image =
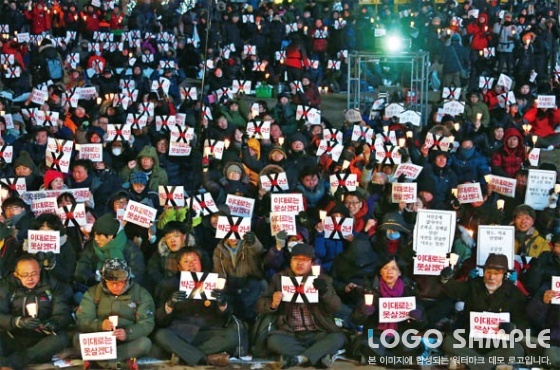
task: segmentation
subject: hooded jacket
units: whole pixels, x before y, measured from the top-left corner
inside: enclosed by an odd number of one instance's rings
[[[467,26],[467,33],[472,36],[471,43],[471,48],[477,51],[482,50],[488,47],[489,43],[492,39],[491,32],[491,28],[488,24],[488,15],[483,13],[478,16],[484,19],[484,23],[481,23],[477,20]]]
[[[135,168],[131,169],[127,166],[120,171],[119,175],[123,181],[128,181],[131,171],[140,171],[145,172],[148,176],[148,189],[152,191],[158,192],[158,186],[168,186],[168,178],[167,174],[159,165],[159,160],[157,152],[154,146],[147,145],[137,154],[137,164]],[[143,170],[140,163],[142,157],[148,157],[152,159],[154,163],[152,169],[148,172]]]
[[[504,145],[492,155],[491,165],[492,167],[492,173],[502,176],[514,178],[515,174],[521,167],[526,157],[526,151],[522,135],[516,128],[508,128],[504,135]],[[507,142],[512,136],[518,137],[519,143],[517,147],[513,149],[509,148]]]

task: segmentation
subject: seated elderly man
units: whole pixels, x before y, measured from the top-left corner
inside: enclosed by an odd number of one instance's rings
[[[335,313],[340,309],[341,303],[332,286],[332,281],[328,276],[320,275],[313,280],[313,286],[318,292],[318,303],[307,303],[308,299],[302,299],[303,304],[292,301],[284,301],[284,295],[282,287],[282,276],[290,277],[293,282],[298,276],[306,280],[311,275],[314,256],[314,251],[312,247],[303,243],[297,245],[292,249],[290,267],[282,272],[274,275],[267,289],[259,299],[257,305],[259,313],[276,315],[275,323],[277,330],[272,331],[267,338],[268,349],[281,356],[282,367],[303,366],[307,365],[316,366],[329,366],[331,362],[331,356],[345,344],[345,336],[336,325],[333,318]],[[295,289],[299,291],[301,285]]]
[[[446,292],[450,297],[464,302],[464,316],[466,321],[464,324],[465,334],[461,335],[456,331],[445,338],[443,344],[444,352],[450,356],[464,356],[477,358],[484,357],[484,362],[471,363],[466,364],[471,369],[488,369],[490,365],[490,358],[497,356],[508,361],[509,357],[518,357],[523,356],[524,350],[520,343],[516,343],[511,347],[509,342],[480,341],[473,341],[472,348],[469,344],[470,326],[470,317],[472,312],[481,313],[509,313],[509,322],[501,322],[498,327],[508,334],[515,328],[525,331],[528,327],[528,322],[525,310],[525,297],[517,287],[509,280],[505,279],[505,275],[509,269],[507,256],[491,253],[483,266],[484,275],[464,282],[459,282],[453,279],[454,272],[449,266],[442,270],[440,277]],[[463,363],[451,364],[457,367]]]

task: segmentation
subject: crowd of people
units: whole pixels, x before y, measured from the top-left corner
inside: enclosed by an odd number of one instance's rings
[[[69,1],[6,1],[0,14],[1,67],[0,137],[0,367],[19,369],[81,348],[80,333],[112,332],[117,340],[117,358],[84,366],[137,368],[136,358],[156,354],[176,364],[227,366],[230,356],[279,357],[281,367],[304,366],[329,367],[338,350],[363,363],[402,366],[425,364],[438,354],[453,368],[489,369],[492,363],[529,367],[527,358],[539,359],[538,367],[560,368],[560,308],[552,279],[560,275],[560,219],[557,188],[552,183],[546,207],[525,204],[530,169],[558,172],[554,163],[529,161],[532,149],[553,150],[560,144],[560,114],[553,100],[551,108],[539,107],[540,96],[558,97],[558,13],[553,1],[450,1],[438,5],[425,1],[398,6],[385,0],[376,6],[361,6],[354,2],[208,3],[131,1],[122,6],[117,1],[95,0],[81,6]],[[402,102],[407,73],[391,63],[390,56],[363,68],[359,87],[369,91],[395,85],[394,94],[369,109],[348,109],[341,123],[316,118],[325,91],[336,92],[346,89],[348,53],[379,47],[382,36],[396,32],[414,40],[412,49],[430,51],[430,85],[435,90],[463,88],[467,94],[463,114],[435,114],[443,101],[434,106],[427,126],[419,127],[384,112],[388,102]],[[414,231],[419,210],[454,211],[457,218],[450,251],[459,261],[434,275],[414,274]],[[457,349],[456,328],[469,330],[471,313],[510,313],[498,327],[507,334],[522,328],[528,338],[550,328],[550,348],[499,344]],[[500,252],[477,264],[477,234],[479,225],[513,225],[515,262]],[[401,333],[408,329],[438,329],[447,335],[437,350],[429,350],[430,337],[413,345],[386,346],[381,339],[389,329]],[[273,230],[272,199],[281,194],[302,194],[302,209],[285,215],[296,219],[292,229]],[[381,300],[415,296],[415,304],[398,323],[381,319]],[[254,200],[248,230],[242,233],[228,202],[232,195]],[[33,231],[58,232],[59,250],[29,253]],[[200,297],[183,289],[186,275],[194,277],[197,293],[210,272],[226,281]],[[393,183],[416,183],[415,202],[392,201]],[[489,183],[488,174],[517,180],[510,197],[499,194]],[[456,186],[470,183],[481,185],[480,200],[459,202]],[[244,96],[270,86],[278,93],[274,107],[261,99],[251,104]],[[395,175],[400,162],[422,166],[418,178]],[[327,232],[326,219],[351,221],[351,232]],[[156,213],[150,224],[138,223],[131,206]],[[225,219],[230,223],[225,237],[219,237],[218,223]],[[182,187],[181,205],[172,201],[176,187]],[[356,176],[356,187],[344,182],[351,174]]]

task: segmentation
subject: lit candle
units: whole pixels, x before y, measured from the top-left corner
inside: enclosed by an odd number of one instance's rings
[[[501,211],[504,209],[505,200],[501,199],[498,199],[496,203],[497,204],[497,208],[500,212]]]
[[[457,122],[453,124],[454,128],[454,130],[458,132],[460,129],[460,123]]]
[[[327,94],[328,94],[329,88],[330,87],[326,86],[324,88],[324,93]]]
[[[455,141],[455,137],[453,136],[449,136],[448,139],[450,143],[453,143]]]
[[[350,163],[348,160],[344,160],[342,165],[342,169],[345,170],[349,167]]]
[[[230,140],[226,138],[225,140],[224,138],[224,148],[227,149],[229,148],[230,144]]]
[[[321,271],[321,266],[319,265],[313,265],[312,268],[312,275],[315,276],[319,276]]]
[[[529,124],[523,124],[522,127],[525,132],[529,132],[532,128],[533,127]]]
[[[460,256],[458,254],[454,253],[450,253],[449,262],[451,268],[452,268],[456,265],[458,261]]]
[[[484,178],[485,181],[488,185],[491,182],[492,176],[491,174],[487,174],[489,175],[485,175]]]
[[[383,127],[383,131],[386,135],[387,134],[389,130],[389,126],[385,125]]]
[[[515,35],[516,34],[516,30],[514,29],[512,29],[511,32],[512,35]]]
[[[480,121],[482,117],[482,113],[478,113],[476,114],[476,118],[479,122]]]
[[[406,139],[404,138],[399,138],[398,141],[398,146],[401,147],[405,147],[405,145]]]
[[[319,217],[322,222],[326,217],[327,215],[327,212],[324,210],[320,210],[319,213]]]
[[[457,188],[453,188],[452,187],[451,192],[454,197],[457,197],[458,193],[458,189]]]
[[[532,135],[531,139],[533,144],[534,145],[535,145],[538,139],[538,136],[536,135]]]
[[[413,136],[413,132],[411,131],[406,131],[406,137],[408,138],[412,138]]]
[[[554,188],[554,192],[556,193],[560,193],[560,184],[556,184]]]
[[[217,282],[216,287],[218,290],[223,290],[225,288],[226,280],[225,278],[217,278]]]
[[[410,23],[410,27],[413,28],[414,28],[414,23],[415,25],[414,21],[411,21]]]
[[[284,137],[280,136],[278,139],[278,143],[279,145],[283,145],[284,141]]]

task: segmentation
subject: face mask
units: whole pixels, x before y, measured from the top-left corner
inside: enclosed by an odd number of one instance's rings
[[[471,158],[474,153],[475,149],[474,147],[469,149],[463,148],[459,148],[458,153],[459,157],[466,159]]]
[[[299,241],[291,241],[289,242],[288,242],[287,246],[289,251],[291,252],[291,251],[295,245],[302,243]]]
[[[387,232],[386,237],[387,235],[387,239],[392,241],[396,240],[400,238],[400,232],[396,231],[394,232]]]
[[[383,184],[377,184],[374,183],[370,184],[371,193],[379,194],[383,192],[384,186]]]
[[[122,148],[116,147],[118,148],[113,148],[112,151],[113,155],[118,156],[122,154]]]

